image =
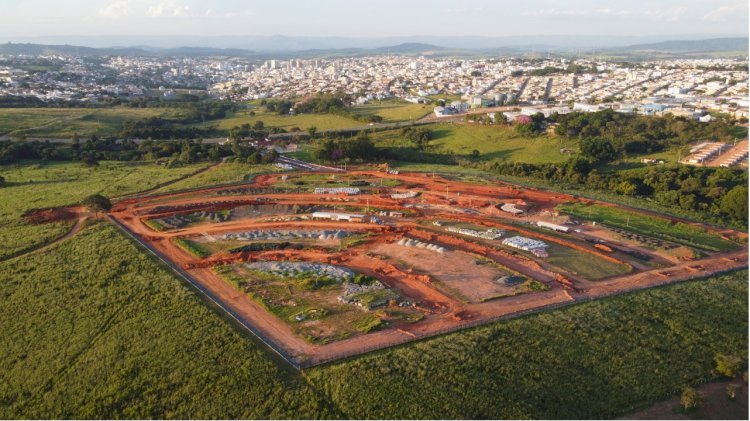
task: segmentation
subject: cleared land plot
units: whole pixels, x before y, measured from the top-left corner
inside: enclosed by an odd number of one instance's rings
[[[254,204],[235,207],[231,209],[200,211],[148,219],[144,222],[155,231],[166,231],[192,227],[198,225],[211,224],[249,219],[255,219],[259,218],[272,219],[276,216],[289,215],[293,215],[312,212],[315,208],[311,206],[290,205],[278,204]]]
[[[548,246],[546,250],[549,256],[545,258],[538,258],[531,253],[502,244],[502,239],[515,236],[523,236],[535,238],[507,229],[502,238],[497,240],[489,240],[466,236],[462,237],[490,245],[498,246],[512,252],[520,253],[532,259],[545,262],[566,272],[592,280],[596,280],[613,276],[628,274],[633,269],[624,264],[618,264],[604,259],[595,255],[563,246],[553,242],[545,241]],[[446,222],[443,227],[452,226],[483,231],[488,228],[466,223]],[[539,231],[547,235],[566,238],[551,231]],[[538,231],[529,226],[524,228]]]
[[[588,220],[640,234],[710,251],[725,251],[738,249],[739,245],[731,241],[721,238],[718,234],[707,232],[700,228],[679,222],[673,223],[669,220],[652,215],[647,215],[618,208],[598,205],[588,205],[581,203],[572,203],[558,206],[559,210],[578,218]]]
[[[341,238],[334,238],[333,232],[291,230],[269,231],[253,231],[256,233],[267,233],[273,235],[264,240],[246,239],[235,239],[231,236],[238,233],[229,233],[230,235],[206,235],[198,237],[193,237],[189,241],[197,243],[199,247],[205,251],[207,255],[224,252],[232,252],[237,251],[242,248],[251,249],[256,248],[260,250],[264,248],[269,249],[279,248],[280,249],[290,245],[302,247],[319,247],[332,249],[340,247],[345,239],[354,233],[350,233],[340,234]]]
[[[594,255],[558,245],[554,243],[550,243],[547,249],[549,256],[543,260],[572,274],[592,280],[596,280],[613,276],[622,275],[631,272],[631,268],[626,265],[614,263]]]
[[[442,253],[415,247],[407,247],[394,243],[382,243],[371,249],[373,253],[387,256],[392,263],[405,269],[411,268],[420,273],[427,274],[441,284],[448,293],[463,301],[476,303],[506,296],[510,296],[528,291],[529,281],[525,279],[517,285],[509,286],[498,280],[504,276],[515,275],[512,271],[484,258],[461,251],[449,250]]]
[[[386,347],[449,330],[551,306],[571,304],[580,299],[593,299],[616,293],[682,281],[729,268],[743,267],[746,249],[687,262],[677,261],[666,270],[652,270],[639,264],[631,275],[629,265],[611,259],[582,239],[569,240],[523,229],[529,218],[498,217],[490,205],[503,202],[506,197],[535,203],[539,210],[551,211],[554,207],[577,198],[501,184],[479,185],[414,173],[386,174],[354,169],[345,175],[357,178],[384,178],[419,187],[425,194],[418,200],[426,206],[408,207],[385,186],[381,194],[324,197],[300,191],[279,190],[273,186],[279,175],[257,176],[252,183],[157,197],[157,204],[151,196],[118,203],[110,215],[171,262],[183,268],[192,280],[225,305],[284,356],[307,367],[382,347]],[[335,305],[352,304],[342,294],[330,291],[339,287],[337,282],[310,283],[310,276],[291,273],[250,274],[244,265],[260,262],[326,263],[341,266],[378,279],[401,296],[385,308],[376,308],[364,322],[332,317],[345,312]],[[178,232],[156,232],[143,225],[143,214],[164,217],[202,210],[219,211],[252,202],[259,204],[283,203],[288,206],[311,206],[317,210],[328,207],[339,213],[361,212],[372,204],[369,214],[346,223],[347,215],[319,215],[314,219],[294,215],[191,226]],[[346,237],[337,250],[315,244],[284,244],[288,241],[254,234],[245,235],[248,244],[234,253],[203,258],[208,237],[231,231],[271,230],[348,230],[367,233]],[[498,231],[482,232],[463,239],[443,229],[414,226],[434,219],[462,221],[470,227],[491,226],[505,231],[505,237],[520,235],[546,242],[548,254],[534,249],[536,256],[485,237],[497,236]],[[379,246],[393,243],[442,255],[430,260],[423,256],[410,264],[405,259],[377,252]],[[459,214],[439,195],[425,192],[439,191],[447,186],[455,193]],[[415,324],[401,323],[405,307],[425,316]],[[380,217],[379,209],[405,210],[403,218]],[[230,278],[221,279],[211,268],[231,267]],[[445,256],[445,251],[460,250],[472,259]],[[171,239],[177,235],[194,242],[178,246]],[[541,247],[537,244],[517,238],[518,247]],[[504,274],[513,275],[506,267],[528,279],[503,279]],[[307,296],[311,299],[301,304],[296,296]],[[466,284],[466,279],[485,283],[480,285]],[[498,281],[514,290],[498,289]],[[320,173],[294,173],[317,177]],[[702,229],[714,232],[713,227],[701,225]]]
[[[390,311],[386,308],[370,311],[362,309],[355,305],[343,303],[337,298],[344,293],[343,281],[328,277],[317,277],[310,273],[283,275],[252,269],[247,265],[235,264],[214,268],[215,272],[257,301],[264,307],[292,327],[296,334],[313,343],[325,343],[346,338],[359,333],[366,333],[381,328],[394,316],[406,319],[410,318],[419,319],[417,312],[409,310]],[[393,298],[398,296],[388,288],[374,291],[368,299]]]

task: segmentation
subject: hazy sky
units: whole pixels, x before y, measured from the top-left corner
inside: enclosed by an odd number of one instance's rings
[[[253,0],[0,0],[0,37],[76,35],[268,35],[365,37],[371,38],[416,35],[457,35],[500,36],[538,34],[584,34],[639,35],[735,33],[744,34],[748,33],[748,0],[736,0],[492,0]]]

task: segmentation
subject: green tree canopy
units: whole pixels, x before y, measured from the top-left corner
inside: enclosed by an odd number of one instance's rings
[[[95,194],[85,198],[82,203],[92,211],[97,212],[105,212],[109,211],[112,207],[111,201],[106,197],[99,194]]]
[[[731,217],[737,220],[742,220],[748,217],[748,188],[744,186],[736,186],[729,191],[722,199],[720,203],[720,207],[722,211]]]

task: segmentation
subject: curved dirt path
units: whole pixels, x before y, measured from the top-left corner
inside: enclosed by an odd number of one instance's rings
[[[81,231],[84,226],[85,221],[89,219],[91,216],[89,212],[82,213],[76,212],[78,216],[75,223],[71,229],[64,234],[58,237],[41,244],[25,249],[11,255],[0,258],[0,263],[36,252],[44,250],[60,242],[62,242],[74,236]]]

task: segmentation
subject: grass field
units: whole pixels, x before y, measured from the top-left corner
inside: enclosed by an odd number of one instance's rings
[[[0,313],[14,317],[0,317],[0,418],[599,418],[616,416],[679,392],[682,386],[711,379],[715,353],[739,355],[747,362],[748,330],[747,271],[647,290],[467,330],[295,373],[192,292],[110,224],[98,223],[66,241],[39,252],[0,262]],[[104,163],[96,170],[69,164],[3,166],[2,175],[17,184],[0,189],[2,220],[1,232],[22,248],[41,242],[32,232],[7,235],[23,209],[68,204],[88,194],[121,186],[121,192],[135,192],[188,170],[156,168],[142,177],[126,164]]]
[[[256,109],[238,112],[226,118],[209,122],[204,125],[209,126],[217,125],[219,130],[223,130],[227,131],[233,127],[248,124],[252,125],[257,121],[263,121],[265,127],[279,127],[289,131],[295,127],[299,127],[303,131],[311,126],[315,126],[319,131],[333,129],[339,129],[364,126],[366,123],[349,118],[331,114],[314,114],[282,115],[266,112],[262,107]],[[256,115],[249,115],[253,111]]]
[[[144,109],[121,107],[117,108],[85,109],[23,108],[2,109],[0,113],[0,136],[6,135],[15,136],[62,138],[71,138],[75,132],[84,138],[95,134],[99,136],[114,136],[119,133],[125,121],[132,121],[154,116],[167,117],[174,117],[179,115],[179,111],[167,109],[149,108]]]
[[[540,136],[531,138],[518,135],[510,127],[502,126],[488,126],[461,124],[436,124],[427,126],[431,133],[433,139],[430,143],[437,153],[452,154],[463,156],[469,156],[473,150],[479,150],[481,160],[491,160],[495,159],[514,162],[537,163],[563,162],[569,159],[570,155],[558,152],[561,148],[566,147],[576,149],[577,142],[556,137]]]
[[[324,392],[347,418],[579,419],[590,418],[607,418],[623,414],[656,400],[677,394],[682,386],[711,379],[715,353],[739,354],[747,362],[747,270],[733,274],[620,296],[456,333],[309,370],[308,376],[313,384]]]
[[[299,374],[276,362],[246,334],[221,317],[183,284],[132,243],[112,225],[100,223],[71,239],[43,252],[0,263],[0,281],[3,285],[0,313],[14,316],[0,318],[3,345],[0,350],[0,418],[288,418],[336,418],[340,416]]]
[[[416,120],[432,112],[434,105],[426,104],[416,104],[398,100],[385,100],[383,101],[373,101],[367,104],[353,107],[352,112],[357,115],[367,116],[376,115],[382,117],[384,123],[404,121]]]
[[[261,173],[280,171],[278,167],[268,164],[225,163],[194,176],[169,185],[157,190],[157,192],[166,192],[220,184],[224,184],[251,181],[254,176]]]
[[[566,247],[555,244],[549,244],[548,251],[549,257],[542,260],[576,275],[578,275],[591,280],[595,280],[608,277],[627,274],[632,270],[626,265],[614,263],[593,255]]]
[[[726,251],[736,249],[738,245],[722,238],[716,234],[682,223],[672,224],[669,220],[639,213],[631,212],[621,209],[597,205],[587,205],[580,203],[570,203],[558,206],[560,210],[578,218],[594,221],[610,226],[684,245],[696,247],[706,250],[715,251]]]
[[[99,193],[111,197],[132,193],[154,187],[160,183],[187,175],[207,164],[200,164],[171,169],[156,165],[113,162],[101,162],[99,167],[87,168],[78,163],[26,163],[18,165],[0,166],[0,173],[6,180],[7,185],[0,188],[0,258],[6,257],[24,249],[44,243],[65,233],[72,226],[72,222],[35,225],[27,224],[20,216],[26,211],[32,209],[76,204],[88,195]]]

